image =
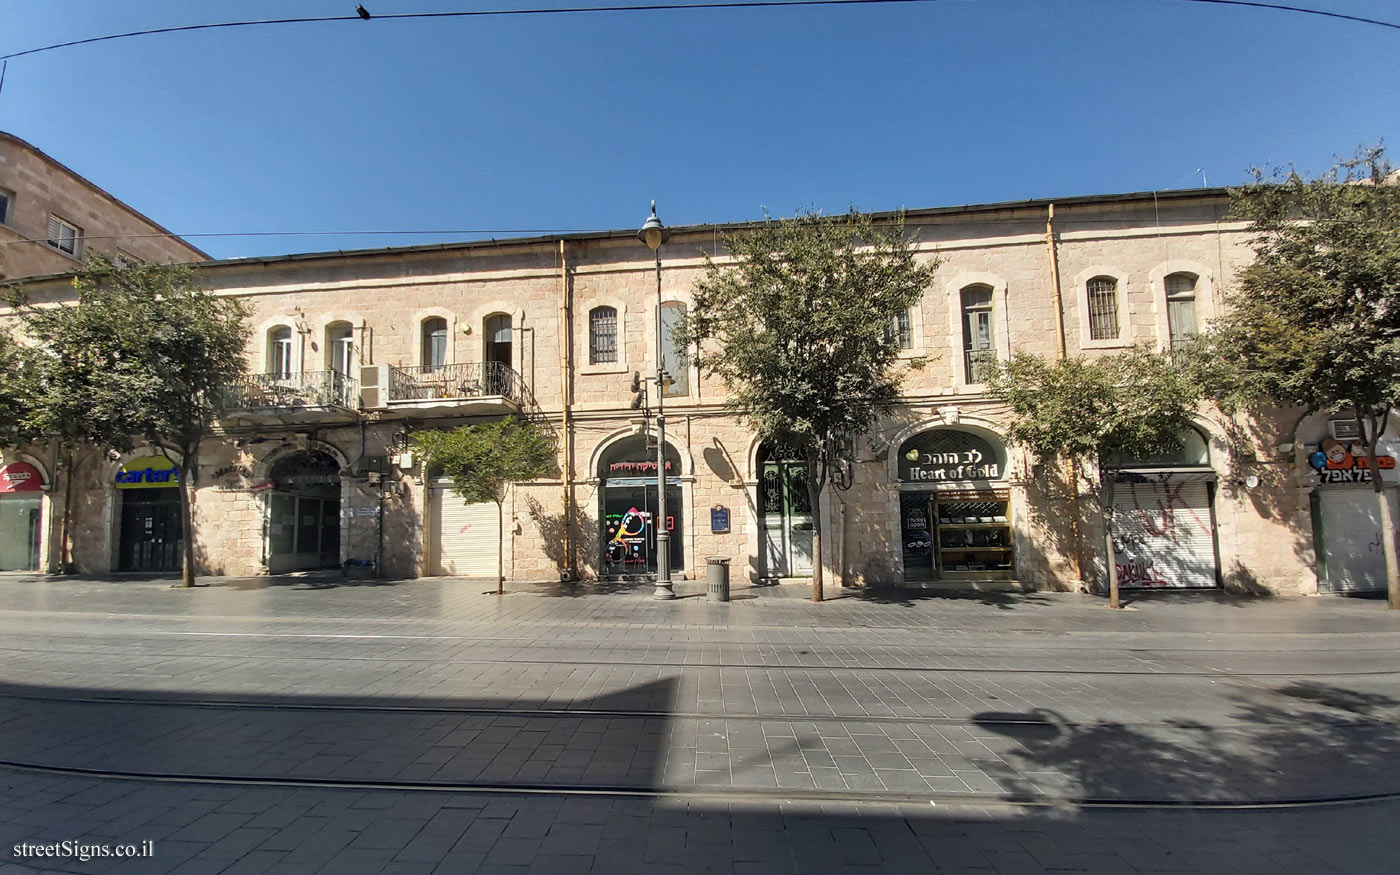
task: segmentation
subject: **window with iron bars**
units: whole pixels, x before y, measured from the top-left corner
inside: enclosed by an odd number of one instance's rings
[[[617,363],[618,359],[617,332],[617,311],[614,307],[602,306],[591,309],[589,315],[589,364]]]
[[[1087,295],[1090,330],[1091,340],[1110,340],[1120,338],[1120,333],[1117,282],[1114,278],[1101,276],[1089,280],[1087,286]]]

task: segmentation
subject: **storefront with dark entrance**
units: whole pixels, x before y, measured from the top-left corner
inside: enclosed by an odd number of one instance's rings
[[[173,461],[165,456],[144,456],[131,459],[120,467],[114,477],[120,509],[117,571],[159,573],[177,571],[180,567],[182,543],[178,470]]]
[[[773,579],[811,576],[813,566],[813,517],[807,485],[806,465],[792,450],[765,445],[759,448],[757,460],[759,469],[758,501],[762,541],[763,577]]]
[[[601,546],[600,569],[603,576],[654,574],[657,568],[656,557],[657,467],[655,446],[642,436],[624,438],[607,449],[599,465]],[[670,538],[670,566],[673,574],[679,576],[684,570],[683,499],[680,476],[680,459],[669,442],[666,448],[666,525]]]
[[[340,566],[341,520],[341,475],[339,462],[328,453],[317,449],[295,453],[275,463],[270,472],[271,490],[267,492],[267,569],[272,574],[335,567]]]
[[[1005,445],[991,433],[962,428],[935,428],[912,435],[897,450],[904,582],[909,583],[940,581],[1012,580],[1016,578]]]
[[[16,461],[0,467],[0,571],[36,571],[40,566],[43,508],[42,496],[44,485],[42,474],[35,466],[26,462]]]

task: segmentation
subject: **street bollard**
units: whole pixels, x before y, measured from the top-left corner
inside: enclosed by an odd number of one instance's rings
[[[707,558],[707,586],[708,600],[714,602],[726,602],[730,601],[729,570],[730,557],[713,556]]]

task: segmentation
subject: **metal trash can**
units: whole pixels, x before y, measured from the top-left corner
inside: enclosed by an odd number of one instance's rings
[[[730,602],[729,569],[730,557],[720,556],[713,556],[707,558],[707,588],[708,600],[712,602]]]

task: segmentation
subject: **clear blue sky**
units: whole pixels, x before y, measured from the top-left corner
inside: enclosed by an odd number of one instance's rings
[[[1364,141],[1400,145],[1400,31],[1296,14],[1155,0],[955,0],[909,5],[327,23],[158,35],[69,48],[11,60],[0,95],[0,128],[27,140],[178,233],[215,232],[476,229],[493,232],[638,227],[653,197],[666,224],[739,221],[803,208],[873,210],[1199,186],[1203,167],[1211,185],[1239,183],[1252,164],[1293,162],[1317,172]],[[249,18],[351,14],[355,0],[190,3],[186,0],[0,0],[0,54],[111,32]],[[191,238],[216,258],[416,243],[467,238],[354,236]],[[1400,22],[1395,0],[1291,0],[1295,4]],[[366,0],[374,14],[473,8],[458,0]],[[549,0],[479,0],[478,9],[557,5]]]

